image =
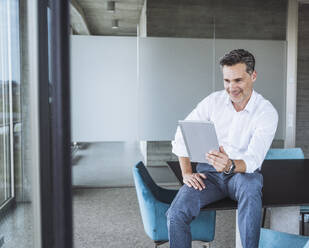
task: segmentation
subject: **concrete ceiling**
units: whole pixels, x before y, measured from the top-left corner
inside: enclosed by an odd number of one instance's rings
[[[145,0],[116,0],[115,7],[116,10],[113,14],[107,11],[107,0],[71,0],[71,26],[74,34],[94,35],[127,36],[137,36],[137,25],[139,22],[141,11]],[[112,29],[112,19],[119,19],[119,29]]]
[[[286,20],[287,0],[238,0],[235,5],[235,1],[219,0],[147,0],[147,11],[142,13],[145,17],[145,34],[150,37],[167,37],[200,38],[215,38],[246,39],[265,39],[284,40],[286,33]],[[137,36],[137,28],[145,0],[115,0],[116,10],[113,14],[107,11],[107,4],[108,0],[71,0],[71,26],[74,34],[86,35],[125,36]],[[112,19],[119,19],[119,29],[112,29]],[[298,0],[302,3],[309,0]]]
[[[221,0],[147,0],[147,36],[160,37],[202,38],[235,39],[246,39],[285,40],[286,30],[286,22],[287,0],[239,0],[235,1]]]

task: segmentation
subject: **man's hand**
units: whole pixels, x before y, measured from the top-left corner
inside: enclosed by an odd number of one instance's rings
[[[229,158],[225,151],[224,152],[223,146],[219,146],[219,151],[211,151],[208,153],[206,153],[206,158],[210,163],[215,168],[217,172],[221,172],[226,171],[230,168],[232,162]]]
[[[190,187],[194,187],[195,189],[202,190],[206,188],[205,183],[204,185],[203,179],[206,179],[206,176],[204,174],[200,173],[192,173],[190,174],[184,174],[183,177],[183,181],[186,185]]]

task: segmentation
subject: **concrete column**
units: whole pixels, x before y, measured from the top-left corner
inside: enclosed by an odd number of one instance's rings
[[[147,0],[145,0],[142,9],[140,18],[138,34],[139,37],[147,37],[147,11],[146,13],[147,9]]]
[[[236,210],[236,219],[235,217],[236,225],[236,233],[235,237],[236,235],[235,240],[235,248],[242,248],[242,246],[240,236],[238,222],[238,210]]]
[[[288,0],[287,30],[286,36],[287,38],[287,77],[286,100],[286,116],[285,139],[285,148],[295,147],[296,119],[296,100],[297,78],[297,62],[298,24],[298,0]]]
[[[297,205],[296,207],[292,206],[293,207],[278,207],[269,209],[270,217],[270,229],[277,231],[279,231],[294,234],[299,234],[299,215],[300,209]],[[238,226],[238,211],[236,211],[236,226],[235,243],[235,247],[238,248],[242,248]]]
[[[283,207],[271,208],[270,211],[271,212],[270,219],[270,229],[283,232],[294,234],[299,234],[299,219],[300,207],[296,206],[297,207],[292,206],[294,207]]]
[[[39,151],[39,122],[38,118],[39,114],[38,89],[39,84],[38,73],[38,32],[39,34],[38,25],[38,0],[31,1],[27,1],[27,30],[29,39],[28,46],[28,53],[32,56],[28,56],[29,70],[29,93],[29,115],[28,119],[30,124],[31,129],[26,130],[30,136],[28,141],[31,149],[30,159],[32,163],[30,168],[31,176],[31,182],[32,186],[31,193],[33,216],[34,221],[33,224],[34,244],[34,248],[42,248],[41,225],[41,221],[40,176]]]

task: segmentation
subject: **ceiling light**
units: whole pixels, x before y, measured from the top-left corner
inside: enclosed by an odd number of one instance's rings
[[[107,11],[110,12],[115,12],[115,1],[108,1],[107,4]]]
[[[114,29],[118,29],[119,27],[119,20],[118,19],[114,19],[113,21],[112,19],[112,28]]]

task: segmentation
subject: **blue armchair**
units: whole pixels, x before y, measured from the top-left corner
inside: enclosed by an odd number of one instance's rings
[[[269,149],[269,150],[265,158],[265,160],[280,159],[304,159],[304,154],[301,148],[288,148],[286,149]],[[300,208],[300,212],[302,216],[302,229],[301,234],[304,235],[304,218],[305,214],[309,214],[309,206],[301,206]],[[266,209],[264,209],[262,227],[264,227],[265,217],[266,213]]]
[[[143,163],[140,162],[134,166],[133,171],[135,186],[141,214],[142,220],[146,234],[155,242],[155,247],[161,244],[168,242],[167,220],[165,214],[178,191],[179,190],[170,190],[159,187],[152,179]],[[215,225],[216,211],[201,211],[198,217],[191,222],[192,240],[197,240],[205,242],[209,242],[214,240],[215,230]]]
[[[260,248],[309,248],[309,237],[302,236],[298,235],[285,233],[263,228],[261,229],[259,247]]]

